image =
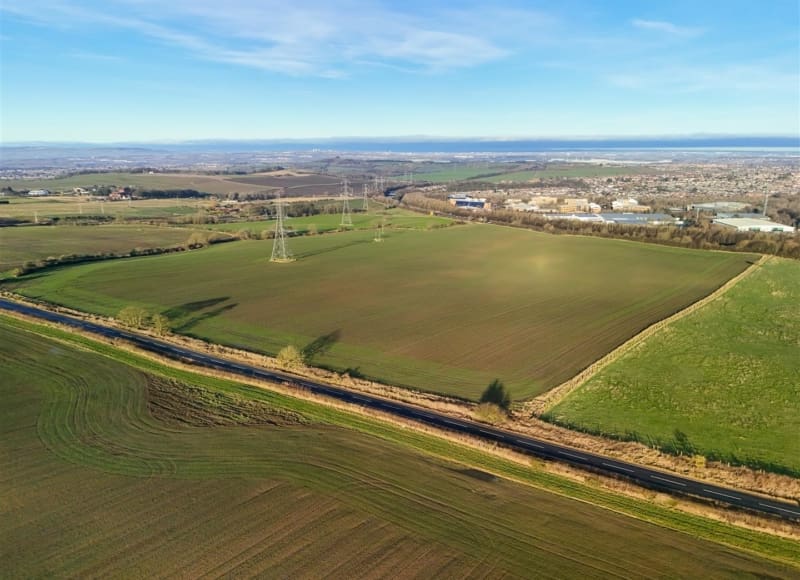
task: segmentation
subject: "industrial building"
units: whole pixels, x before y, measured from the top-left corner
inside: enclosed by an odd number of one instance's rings
[[[573,213],[569,214],[550,214],[546,216],[549,219],[567,219],[588,222],[629,225],[678,225],[678,220],[672,216],[658,213],[648,214],[620,213],[603,213],[599,214],[587,213]]]
[[[795,229],[794,227],[782,224],[765,219],[749,218],[725,218],[721,219],[714,219],[713,223],[717,225],[741,231],[788,233],[794,233]]]
[[[744,211],[750,204],[730,201],[715,201],[713,202],[709,202],[692,204],[687,207],[687,210],[708,212],[715,213],[721,212],[732,213]]]
[[[454,194],[447,197],[449,202],[449,203],[459,208],[492,210],[492,204],[485,198],[475,198],[465,194]]]

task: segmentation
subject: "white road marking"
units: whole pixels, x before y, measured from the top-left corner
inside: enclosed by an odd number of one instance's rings
[[[443,422],[447,424],[456,426],[461,427],[461,425],[460,424],[450,420],[446,419],[442,419]]]
[[[495,434],[495,433],[482,429],[479,428],[478,430],[482,433],[486,434],[487,435],[494,436]]]
[[[545,448],[541,445],[535,443],[524,441],[515,438],[515,442],[521,445],[525,446],[534,447],[542,449],[544,449]]]
[[[795,511],[766,504],[760,503],[758,504],[762,506],[782,511],[798,516],[800,516],[800,512]]]
[[[672,480],[660,477],[655,475],[650,475],[651,479],[655,479],[659,480],[675,485],[683,486],[684,488],[686,484]]]
[[[560,454],[578,459],[583,460],[587,458],[577,455],[564,451],[559,451]]]
[[[626,468],[624,467],[603,462],[602,465],[616,469],[625,471],[633,473],[635,471],[632,469]]]
[[[737,501],[741,501],[741,498],[727,494],[707,489],[704,488],[703,491],[712,494],[732,499]]]

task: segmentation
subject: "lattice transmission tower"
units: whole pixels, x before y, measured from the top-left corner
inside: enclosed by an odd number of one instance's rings
[[[376,229],[376,233],[374,239],[373,237],[374,242],[383,242],[384,240],[384,236],[385,218],[381,220],[380,226]]]
[[[368,202],[369,187],[367,183],[363,183],[363,210],[365,214],[368,214],[369,210],[369,200]]]
[[[270,261],[275,262],[288,262],[295,261],[288,246],[287,235],[284,226],[283,204],[279,193],[275,203],[276,207],[276,222],[272,253]]]
[[[350,193],[349,185],[346,178],[343,183],[343,189],[342,196],[343,200],[342,209],[342,218],[340,224],[341,227],[349,227],[353,226],[352,218],[351,213],[348,197]]]

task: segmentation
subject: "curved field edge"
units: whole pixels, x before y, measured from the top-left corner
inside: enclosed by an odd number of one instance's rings
[[[573,428],[619,439],[640,441],[674,453],[693,453],[734,464],[796,476],[800,475],[800,360],[800,262],[774,258],[763,263],[722,296],[654,334],[618,358],[547,411],[542,418]]]
[[[479,469],[495,475],[569,498],[591,504],[650,523],[800,568],[800,554],[794,541],[734,526],[607,491],[591,485],[577,482],[535,469],[535,461],[530,467],[460,444],[432,435],[304,399],[292,397],[262,388],[195,373],[172,367],[128,351],[50,326],[41,325],[14,317],[0,316],[0,323],[24,330],[105,356],[144,372],[212,390],[265,402],[270,405],[287,409],[310,420],[348,428],[448,461]]]
[[[275,355],[289,343],[303,350],[328,337],[336,337],[312,355],[309,364],[398,386],[475,400],[492,380],[499,377],[520,401],[562,383],[644,328],[700,299],[746,268],[749,256],[684,250],[624,241],[550,235],[489,225],[476,225],[425,231],[391,232],[384,244],[374,244],[369,231],[348,232],[333,237],[308,236],[292,239],[294,253],[302,258],[290,264],[269,263],[269,243],[244,241],[180,256],[164,256],[65,268],[44,277],[15,279],[6,286],[22,295],[110,317],[131,304],[169,317],[176,332],[237,348]]]

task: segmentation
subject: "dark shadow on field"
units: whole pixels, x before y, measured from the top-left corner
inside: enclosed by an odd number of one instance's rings
[[[340,340],[341,334],[341,329],[337,329],[327,334],[320,336],[302,348],[301,352],[304,358],[307,362],[311,362],[316,355],[323,355],[335,344]]]
[[[230,299],[230,296],[221,297],[186,303],[169,309],[161,313],[169,319],[176,319],[191,315],[193,313],[210,307],[226,301]]]
[[[186,332],[198,324],[204,321],[217,316],[231,309],[236,307],[239,303],[234,303],[221,306],[212,310],[206,310],[230,299],[230,297],[219,297],[199,301],[191,302],[171,308],[163,312],[163,315],[175,323],[174,330],[178,332]]]
[[[498,477],[490,473],[486,472],[477,469],[469,468],[464,469],[451,469],[451,471],[474,478],[487,483],[493,483],[498,481]]]
[[[360,239],[342,243],[337,245],[300,253],[296,254],[296,258],[305,258],[335,251],[349,247],[362,244],[372,243],[372,240]]]

